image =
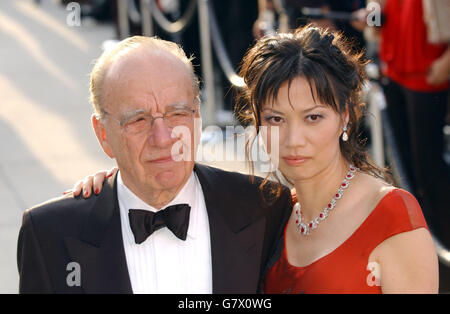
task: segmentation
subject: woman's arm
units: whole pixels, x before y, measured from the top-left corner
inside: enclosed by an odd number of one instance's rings
[[[402,233],[392,236],[380,244],[377,248],[377,259],[380,265],[380,276],[382,292],[387,294],[391,293],[438,293],[439,285],[439,281],[438,260],[433,241],[429,232],[424,228],[419,228],[412,231]]]

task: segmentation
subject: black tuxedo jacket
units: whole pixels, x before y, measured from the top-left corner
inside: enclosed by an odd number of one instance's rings
[[[115,175],[105,182],[102,192],[87,199],[80,197],[66,196],[51,200],[28,210],[24,214],[19,236],[17,256],[20,279],[19,289],[21,293],[132,293],[123,244]],[[199,179],[204,193],[210,228],[212,263],[213,293],[257,293],[264,268],[269,256],[274,253],[277,241],[282,237],[285,224],[289,218],[292,206],[290,192],[284,186],[281,197],[269,206],[263,200],[259,189],[260,177],[253,184],[247,176],[197,164],[194,169]],[[67,284],[67,278],[72,276],[75,269],[70,267],[71,262],[78,262],[80,285]]]

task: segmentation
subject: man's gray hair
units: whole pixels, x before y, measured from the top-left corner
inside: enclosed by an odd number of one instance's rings
[[[197,98],[199,94],[199,81],[194,71],[192,63],[193,57],[188,58],[183,50],[178,44],[155,37],[134,36],[125,39],[116,44],[113,48],[104,51],[100,57],[96,60],[90,78],[90,101],[93,106],[94,113],[98,118],[102,118],[103,92],[103,82],[110,65],[129,53],[137,49],[148,49],[149,52],[156,51],[165,51],[176,57],[187,66],[191,74],[193,83],[194,94]]]

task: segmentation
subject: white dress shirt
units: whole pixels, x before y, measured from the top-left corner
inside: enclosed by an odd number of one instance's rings
[[[129,275],[133,292],[137,294],[148,293],[168,293],[187,294],[191,293],[208,294],[212,293],[212,272],[209,224],[203,192],[198,178],[193,171],[185,185],[174,199],[163,208],[174,204],[187,203],[191,206],[189,226],[186,241],[180,240],[166,227],[157,230],[141,244],[136,244],[129,222],[128,209],[142,209],[156,212],[157,210],[143,201],[125,186],[119,171],[117,181],[117,189],[120,212],[123,241]]]

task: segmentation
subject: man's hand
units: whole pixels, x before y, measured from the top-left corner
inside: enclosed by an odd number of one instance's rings
[[[110,171],[104,170],[99,171],[93,175],[90,175],[85,178],[76,182],[72,189],[63,192],[63,195],[71,193],[76,197],[82,192],[83,198],[89,198],[93,190],[95,194],[99,194],[102,188],[103,184],[105,180],[113,175],[118,171],[118,167],[114,167],[109,170]]]

